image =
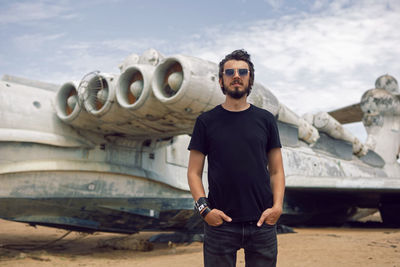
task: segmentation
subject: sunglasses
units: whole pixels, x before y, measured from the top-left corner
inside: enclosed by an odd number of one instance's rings
[[[239,76],[247,76],[249,72],[249,70],[244,68],[242,69],[237,69]],[[232,75],[233,77],[235,73],[235,69],[225,69],[224,72],[225,75],[231,77]]]

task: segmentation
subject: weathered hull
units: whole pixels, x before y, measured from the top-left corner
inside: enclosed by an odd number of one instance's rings
[[[28,172],[24,173],[1,175],[0,180],[1,187],[0,192],[0,217],[9,220],[86,231],[102,231],[111,232],[134,233],[140,230],[150,230],[154,229],[163,230],[189,230],[196,225],[192,224],[187,227],[187,223],[194,214],[193,209],[193,200],[189,192],[173,188],[167,185],[144,178],[120,175],[100,173],[96,175],[88,172],[50,172],[40,173]]]
[[[92,232],[97,231],[127,233],[134,233],[144,230],[155,230],[176,231],[189,230],[186,224],[193,215],[193,209],[189,209],[188,206],[192,206],[192,200],[188,198],[177,199],[157,198],[128,198],[124,199],[112,198],[4,198],[0,200],[0,209],[2,213],[2,218],[4,219],[33,224],[43,225],[80,231],[87,231]]]
[[[202,231],[202,223],[199,217],[193,210],[193,200],[188,190],[180,190],[150,179],[125,175],[103,173],[81,172],[54,171],[50,172],[29,172],[0,175],[0,217],[8,220],[75,230],[92,232],[96,231],[130,233],[146,230],[187,231],[197,232]],[[380,194],[373,192],[361,192],[357,194],[351,191],[307,190],[288,187],[286,195],[283,214],[279,223],[291,225],[308,224],[339,224],[344,222],[356,212],[356,206],[377,207],[380,200]]]

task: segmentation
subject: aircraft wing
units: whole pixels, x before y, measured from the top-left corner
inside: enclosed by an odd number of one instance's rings
[[[355,104],[354,104],[338,109],[328,112],[329,114],[342,124],[352,123],[354,122],[358,122],[362,120],[363,114],[359,103]]]

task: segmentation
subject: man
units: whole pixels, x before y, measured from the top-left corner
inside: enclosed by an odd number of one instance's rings
[[[195,207],[204,219],[204,266],[235,266],[237,250],[244,247],[246,266],[276,266],[277,248],[276,223],[282,213],[282,209],[285,183],[281,152],[281,146],[275,118],[270,112],[256,107],[248,103],[247,99],[254,81],[254,68],[248,53],[243,50],[236,50],[226,56],[219,64],[219,81],[222,91],[226,95],[225,102],[211,110],[202,114],[197,118],[189,148],[190,152],[188,171],[188,180],[191,192],[196,203]],[[202,178],[205,156],[208,156],[208,172],[209,194],[207,199],[202,183]]]

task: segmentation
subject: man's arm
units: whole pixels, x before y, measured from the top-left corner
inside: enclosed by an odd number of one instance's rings
[[[188,169],[188,183],[193,197],[196,201],[201,197],[205,197],[205,191],[202,182],[202,175],[204,166],[205,156],[204,154],[199,151],[191,149],[190,152],[189,162]]]
[[[196,202],[200,197],[205,197],[205,191],[202,182],[202,176],[204,165],[205,155],[199,151],[191,149],[190,152],[189,162],[188,169],[188,183],[193,197]],[[222,224],[223,220],[227,221],[231,221],[231,218],[226,215],[222,210],[213,209],[205,216],[204,220],[210,225],[215,226]]]
[[[285,181],[281,150],[280,148],[274,148],[269,151],[268,155],[269,165],[268,163],[269,174],[270,172],[271,187],[273,195],[273,207],[268,209],[264,211],[256,225],[260,226],[264,223],[273,225],[277,222],[282,213],[283,207],[283,202],[285,186]]]

